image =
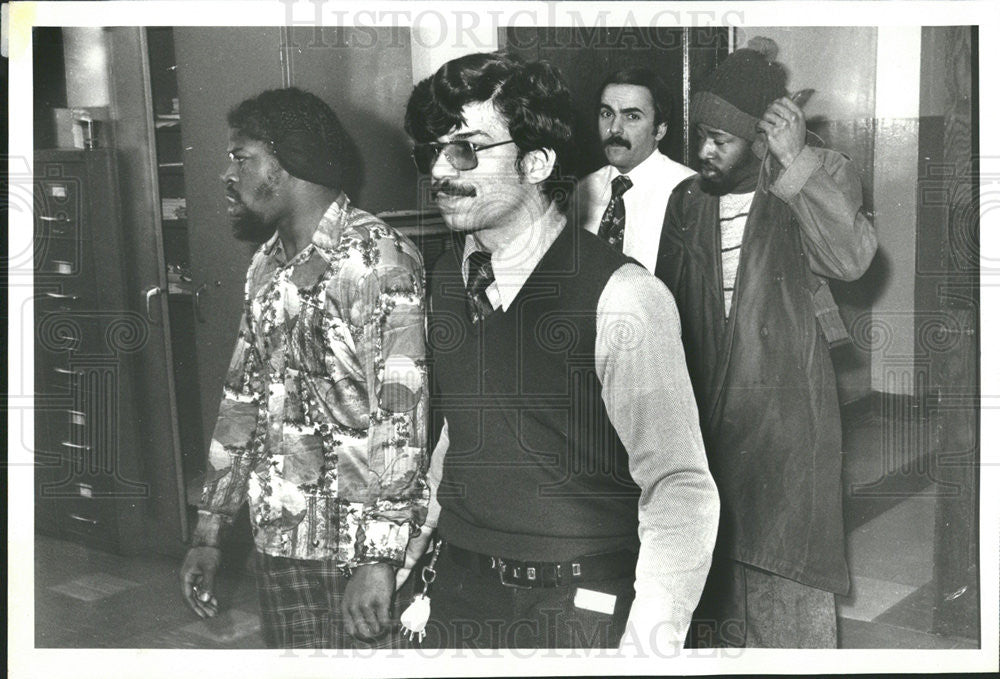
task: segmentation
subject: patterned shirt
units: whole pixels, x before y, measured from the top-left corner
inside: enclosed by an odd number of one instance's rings
[[[414,245],[368,213],[355,209],[343,193],[325,212],[308,246],[287,261],[277,234],[257,251],[248,270],[244,311],[211,445],[194,544],[218,545],[219,533],[247,499],[257,549],[273,556],[336,562],[351,567],[376,562],[402,563],[409,536],[424,520],[428,498],[424,477],[427,397],[424,334],[422,260]]]

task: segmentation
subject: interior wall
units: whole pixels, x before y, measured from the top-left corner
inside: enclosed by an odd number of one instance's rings
[[[431,23],[418,25],[411,28],[411,56],[413,85],[430,76],[441,66],[451,60],[476,52],[488,52],[500,49],[500,32],[489,22],[462,27],[460,31],[450,36],[444,25]]]
[[[916,270],[918,155],[920,121],[921,28],[917,27],[881,27],[878,34],[875,161],[874,208],[880,247],[887,263],[888,274],[885,286],[873,305],[873,318],[877,323],[877,343],[872,346],[872,386],[876,391],[892,394],[913,395],[918,378],[914,364],[914,285]]]
[[[63,29],[64,50],[68,107],[94,107],[107,106],[110,100],[109,91],[108,49],[103,28],[97,27],[75,27]]]
[[[355,174],[345,180],[345,189],[352,201],[368,212],[375,212],[418,209],[417,174],[410,155],[410,141],[403,128],[406,103],[413,88],[410,29],[385,27],[367,28],[322,28],[317,43],[313,28],[297,27],[290,31],[288,70],[289,84],[305,89],[315,94],[331,106],[346,129],[359,160]]]
[[[788,87],[792,91],[808,87],[817,90],[806,107],[807,116],[814,120],[818,118],[840,121],[870,118],[874,111],[874,90],[875,54],[877,30],[873,27],[749,27],[736,29],[736,48],[744,48],[751,37],[760,36],[771,38],[779,47],[778,60],[787,67],[789,78]]]

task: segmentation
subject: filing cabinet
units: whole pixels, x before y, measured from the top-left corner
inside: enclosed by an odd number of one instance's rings
[[[110,149],[37,151],[35,158],[34,308],[35,338],[35,510],[36,530],[117,551],[127,551],[141,525],[144,501],[150,496],[135,449],[135,401],[132,390],[132,362],[149,335],[147,320],[126,306],[122,225],[119,211],[115,152]]]

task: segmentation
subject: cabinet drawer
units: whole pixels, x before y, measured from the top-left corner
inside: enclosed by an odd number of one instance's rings
[[[114,479],[112,474],[94,473],[87,468],[85,453],[57,451],[36,451],[34,475],[36,517],[40,517],[46,524],[45,528],[54,529],[61,533],[68,531],[81,537],[113,538],[117,530],[117,515]]]
[[[118,529],[115,503],[114,499],[91,499],[82,497],[78,499],[61,500],[58,509],[58,519],[61,531],[69,536],[84,540],[89,543],[97,543],[116,550],[118,546]]]
[[[109,327],[123,317],[113,312],[105,312],[83,309],[81,310],[51,312],[38,315],[36,329],[36,358],[41,354],[42,360],[54,361],[56,365],[63,365],[74,357],[87,356],[115,356],[115,346],[109,343]],[[115,341],[115,337],[110,337],[110,341]],[[109,365],[114,365],[115,361],[110,361]],[[83,370],[82,366],[77,370]]]
[[[58,238],[76,241],[82,239],[83,232],[78,217],[70,217],[60,211],[55,214],[36,214],[35,238],[36,243]]]
[[[115,461],[102,458],[102,451],[83,450],[66,446],[67,441],[57,441],[51,450],[37,450],[35,457],[36,465],[35,469],[36,491],[38,497],[59,501],[67,499],[108,499],[126,495],[132,488],[125,488],[120,493],[116,478],[121,474]]]
[[[41,448],[36,445],[36,449],[34,457],[34,486],[36,503],[43,500],[50,501],[60,495],[67,495],[66,484],[72,473],[67,460],[60,453],[57,446]]]
[[[69,367],[69,352],[63,352],[58,353],[47,351],[36,344],[34,363],[35,378],[34,383],[34,392],[37,400],[43,397],[61,402],[69,403],[73,392],[74,380],[78,375],[77,371]]]
[[[68,294],[76,294],[85,293],[92,299],[96,298],[98,277],[95,268],[92,242],[78,239],[49,237],[44,239],[35,239],[35,277],[36,285],[48,284],[57,286]]]
[[[59,443],[66,438],[69,432],[69,426],[67,422],[67,416],[64,409],[55,407],[46,409],[40,408],[36,401],[36,409],[34,415],[35,430],[34,445],[34,450],[36,457],[43,456],[47,458],[62,457],[62,448]]]
[[[73,237],[80,237],[84,235],[81,226],[87,213],[84,203],[86,199],[86,166],[84,162],[63,161],[65,162],[47,161],[36,164],[36,180],[38,188],[36,192],[35,214],[40,235],[67,235]]]
[[[96,300],[92,294],[86,294],[90,291],[65,290],[65,286],[58,281],[53,285],[49,285],[41,289],[36,288],[34,296],[34,310],[36,319],[50,313],[71,313],[96,307]],[[40,281],[35,281],[37,286]]]

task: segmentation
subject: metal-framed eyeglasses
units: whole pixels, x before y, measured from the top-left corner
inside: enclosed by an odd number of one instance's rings
[[[445,142],[431,142],[415,144],[412,153],[413,160],[419,172],[423,174],[430,174],[431,170],[442,152],[454,169],[461,171],[475,169],[478,165],[477,152],[515,142],[511,139],[491,144],[478,144],[464,140]]]

